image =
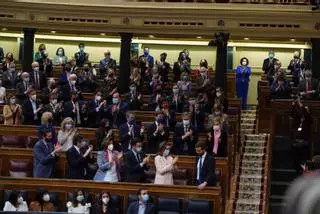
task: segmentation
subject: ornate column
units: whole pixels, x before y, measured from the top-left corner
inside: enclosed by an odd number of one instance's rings
[[[226,91],[227,87],[227,79],[226,75],[227,67],[227,45],[229,38],[229,33],[221,32],[219,32],[214,35],[213,39],[209,42],[209,46],[215,46],[217,47],[216,54],[216,60],[215,77],[215,81],[216,87],[223,87]]]
[[[121,39],[120,61],[120,66],[119,83],[118,88],[120,93],[122,93],[122,94],[127,92],[129,87],[130,67],[130,55],[131,43],[133,34],[131,33],[120,33]]]
[[[22,68],[24,72],[31,72],[32,70],[32,69],[31,65],[34,59],[34,38],[36,30],[37,29],[29,28],[24,28],[23,30],[24,34],[23,49],[22,64]]]

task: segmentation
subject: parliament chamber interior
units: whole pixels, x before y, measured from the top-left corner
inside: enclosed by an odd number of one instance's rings
[[[320,21],[319,0],[93,0],[89,1],[81,0],[3,0],[0,14],[0,213],[39,213],[120,214],[310,214],[320,213],[319,200],[320,147],[317,143],[320,131]]]

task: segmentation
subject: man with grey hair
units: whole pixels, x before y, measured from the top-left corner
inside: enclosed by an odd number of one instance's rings
[[[264,74],[273,73],[274,73],[274,65],[276,61],[279,61],[275,58],[275,54],[274,51],[270,50],[268,54],[268,58],[265,59],[263,63],[262,69],[264,72]]]
[[[39,90],[43,89],[46,85],[46,78],[43,72],[40,71],[40,67],[38,62],[33,62],[32,65],[32,72],[30,72],[30,80],[35,90]]]
[[[111,54],[110,50],[106,50],[104,53],[105,58],[101,59],[99,63],[100,79],[104,79],[104,78],[106,75],[108,70],[111,69],[115,70],[116,68],[116,60],[115,60],[111,58]]]
[[[71,97],[72,93],[79,93],[80,91],[77,84],[77,75],[75,74],[71,74],[68,79],[68,84],[65,85],[61,87],[61,93],[60,91],[61,98],[63,101],[67,101],[71,100]]]

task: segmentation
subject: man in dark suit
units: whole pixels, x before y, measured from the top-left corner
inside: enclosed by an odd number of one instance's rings
[[[107,102],[106,100],[102,100],[102,93],[99,89],[95,94],[94,100],[90,101],[88,107],[88,121],[89,127],[96,128],[97,128],[100,122],[100,120],[102,116],[103,107],[106,102]]]
[[[128,109],[131,110],[140,110],[143,105],[143,103],[141,99],[141,93],[137,91],[137,88],[135,84],[131,84],[129,88],[130,90],[130,92],[125,95],[125,100],[127,104],[128,102]]]
[[[85,52],[84,51],[85,45],[84,43],[80,43],[79,46],[79,52],[76,52],[75,55],[76,65],[79,67],[83,67],[84,63],[87,61],[88,61],[89,54]]]
[[[163,101],[161,105],[161,109],[164,115],[164,121],[165,125],[169,128],[170,131],[173,131],[175,129],[176,121],[176,116],[175,111],[170,110],[168,101],[166,100],[164,101]]]
[[[160,62],[158,63],[157,64],[159,74],[162,78],[163,82],[168,82],[169,80],[168,75],[171,70],[170,64],[167,61],[166,63],[167,53],[166,54],[165,52],[160,54]]]
[[[77,92],[73,92],[72,95],[71,100],[64,102],[63,110],[62,114],[63,118],[71,117],[79,127],[83,121],[82,114],[82,106],[80,102],[79,101],[78,93]]]
[[[17,101],[18,104],[23,105],[24,101],[28,98],[28,94],[32,88],[32,85],[30,81],[29,73],[25,72],[24,71],[21,75],[22,82],[17,83],[16,88],[16,96],[18,100]]]
[[[7,70],[3,72],[2,79],[2,85],[7,89],[16,89],[16,86],[18,82],[18,74],[16,73],[15,64],[10,64],[10,66]]]
[[[29,99],[28,99],[24,102],[23,107],[24,124],[29,125],[39,125],[40,123],[41,113],[42,115],[43,106],[37,99],[36,91],[35,90],[31,90],[28,95],[29,97]]]
[[[137,191],[137,195],[139,200],[134,202],[130,203],[128,208],[127,210],[127,214],[137,214],[141,213],[148,214],[155,214],[156,212],[155,206],[151,203],[149,202],[150,200],[150,198],[147,190],[143,188],[142,188]]]
[[[292,91],[291,88],[289,81],[286,80],[284,76],[285,75],[280,75],[277,81],[275,81],[271,86],[271,90],[270,88],[271,94],[271,98],[274,99],[289,99]]]
[[[275,58],[274,57],[274,51],[269,51],[269,57],[263,61],[263,65],[262,69],[264,72],[264,74],[269,74],[267,73],[274,74],[274,65],[276,61],[279,61]]]
[[[72,93],[80,93],[80,91],[78,85],[76,85],[77,81],[77,76],[76,74],[72,74],[69,76],[68,83],[62,86],[61,87],[60,92],[61,100],[65,101],[69,101],[71,98]]]
[[[39,140],[35,145],[33,149],[34,159],[33,177],[49,178],[53,178],[54,174],[55,165],[58,159],[58,155],[61,151],[61,147],[59,143],[54,146],[52,142],[52,132],[45,129],[42,132],[42,139]]]
[[[49,103],[49,96],[52,94],[58,94],[59,89],[58,89],[55,79],[51,78],[48,80],[48,84],[46,88],[45,86],[41,91],[41,96],[40,94],[42,102],[45,105]]]
[[[203,189],[207,186],[215,186],[216,184],[215,169],[215,158],[206,153],[206,143],[204,142],[199,142],[195,145],[195,149],[197,156],[196,160],[196,164],[195,166],[197,170],[196,171],[196,184],[198,188],[199,189]]]
[[[150,156],[146,157],[142,150],[143,143],[142,143],[141,139],[137,138],[135,138],[135,139],[131,141],[131,150],[129,150],[124,156],[125,168],[126,175],[125,176],[125,181],[128,182],[139,182],[143,183],[145,181],[146,177],[145,170],[148,170],[148,164],[150,161]]]
[[[300,90],[300,94],[302,95],[304,99],[314,99],[318,98],[316,96],[318,87],[318,83],[317,79],[313,78],[312,76],[312,72],[310,69],[306,69],[305,72],[305,78],[301,80],[300,79],[299,86],[298,84]]]
[[[2,47],[0,47],[0,61],[1,63],[4,58],[4,52]]]
[[[74,137],[73,142],[73,147],[72,147],[67,151],[68,171],[67,178],[72,179],[85,179],[86,177],[86,169],[88,166],[88,162],[87,160],[93,149],[93,145],[89,145],[88,149],[84,152],[80,149],[85,145],[82,145],[86,142],[84,142],[82,137],[78,135]]]
[[[148,131],[148,136],[147,153],[156,154],[158,151],[159,146],[162,141],[168,141],[169,135],[169,128],[165,125],[164,116],[163,112],[157,112],[156,115],[156,121],[150,125],[149,124]]]
[[[136,123],[135,119],[135,115],[132,113],[128,112],[126,116],[127,120],[127,122],[121,125],[119,129],[120,133],[120,140],[122,148],[123,151],[126,152],[131,149],[131,142],[135,137],[139,137],[143,142],[144,134],[144,127],[141,127]]]
[[[119,93],[114,93],[113,96],[112,100],[112,104],[108,107],[108,117],[109,121],[111,121],[113,129],[114,128],[118,128],[123,124],[126,122],[127,103],[121,102],[120,95]]]
[[[104,54],[105,58],[100,60],[99,64],[100,78],[103,79],[105,78],[107,73],[109,69],[115,70],[116,68],[116,60],[112,59],[111,57],[111,53],[108,49]]]
[[[63,105],[62,101],[58,103],[57,96],[57,95],[53,93],[49,95],[49,103],[45,105],[43,111],[46,112],[51,112],[53,116],[53,122],[52,122],[55,126],[60,124],[61,120],[61,118],[63,110]]]
[[[190,121],[191,118],[190,113],[186,112],[182,114],[182,124],[177,125],[174,133],[174,137],[173,139],[177,154],[180,155],[194,155],[195,147],[195,145],[197,141],[197,134],[196,129],[192,125]]]
[[[32,84],[34,89],[37,90],[41,90],[47,85],[46,82],[46,77],[44,73],[40,71],[39,64],[38,62],[33,62],[32,65],[32,72],[30,72],[30,80]]]

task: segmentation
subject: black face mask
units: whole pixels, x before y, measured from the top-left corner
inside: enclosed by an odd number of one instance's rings
[[[52,124],[53,120],[52,118],[49,118],[48,121],[49,124]]]
[[[45,138],[45,141],[48,143],[52,141],[52,138]]]
[[[67,66],[66,71],[70,72],[71,70],[72,69],[68,67]]]

